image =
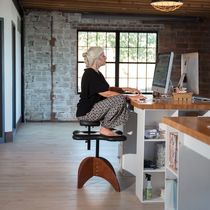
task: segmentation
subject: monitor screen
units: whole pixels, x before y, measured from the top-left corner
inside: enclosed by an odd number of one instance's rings
[[[174,55],[173,51],[168,53],[162,53],[158,54],[157,62],[155,68],[153,80],[152,86],[152,90],[155,92],[162,94],[167,94],[169,90],[170,79]]]
[[[181,55],[181,75],[185,75],[186,79],[186,87],[188,92],[192,92],[194,94],[198,95],[199,93],[199,57],[198,52],[195,52],[191,53],[186,53]],[[184,84],[183,85],[184,87]]]

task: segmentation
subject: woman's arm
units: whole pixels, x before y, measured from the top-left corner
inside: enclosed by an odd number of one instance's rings
[[[113,91],[108,90],[108,91],[101,92],[98,94],[104,97],[110,97],[115,96],[120,94],[120,93]]]
[[[143,95],[141,94],[137,94],[135,95],[130,96],[128,95],[126,96],[128,100],[144,100],[147,98]],[[118,95],[119,95],[121,94],[113,91],[106,91],[104,92],[99,93],[100,95],[107,98],[110,97]]]
[[[126,87],[122,87],[122,89],[126,94],[126,92],[134,94],[140,94],[141,93],[138,89],[134,88]]]
[[[136,94],[140,94],[141,93],[138,89],[134,88],[126,87],[110,87],[109,90],[112,91],[120,93],[125,93]]]
[[[142,98],[141,92],[137,89],[136,88],[122,87],[124,88],[116,87],[109,87],[109,90],[108,91],[100,92],[99,94],[104,97],[110,97],[125,93],[125,94],[127,93],[139,95],[140,94]]]
[[[124,92],[123,88],[117,87],[109,87],[109,91],[113,91],[119,93],[124,93]]]

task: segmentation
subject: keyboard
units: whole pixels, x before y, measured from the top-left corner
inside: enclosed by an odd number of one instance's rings
[[[204,102],[210,102],[210,98],[203,97],[197,96],[193,96],[193,100],[195,101]]]

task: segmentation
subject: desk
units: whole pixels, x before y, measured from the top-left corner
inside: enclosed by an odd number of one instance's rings
[[[210,181],[209,177],[210,171],[210,127],[209,129],[210,121],[210,117],[165,117],[161,120],[167,127],[166,147],[168,151],[166,153],[166,185],[165,210],[171,209],[184,210],[205,210],[209,209],[210,187]],[[177,165],[176,170],[171,170],[170,164],[168,164],[168,159],[170,156],[170,138],[171,132],[177,136],[177,158],[176,162]]]
[[[131,101],[131,106],[132,104],[135,108],[142,109],[166,109],[181,110],[185,110],[183,109],[190,110],[209,110],[210,108],[210,102],[201,102],[187,103],[177,102],[166,98],[166,99],[159,100],[153,101],[153,98],[149,96],[148,95],[148,99],[144,102],[142,102],[134,100]]]
[[[145,203],[150,202],[163,202],[163,199],[160,195],[161,189],[165,187],[165,168],[149,169],[144,168],[144,159],[156,160],[155,153],[156,148],[156,144],[161,143],[165,144],[165,136],[161,136],[161,138],[157,139],[145,139],[145,129],[150,128],[165,129],[164,124],[160,124],[161,120],[165,115],[169,117],[173,116],[175,117],[185,115],[196,115],[209,116],[210,104],[205,102],[187,103],[179,103],[168,100],[156,101],[155,103],[151,98],[144,103],[137,101],[131,101],[131,104],[134,108],[134,112],[130,114],[132,115],[128,122],[124,127],[124,132],[131,134],[127,136],[127,141],[122,145],[121,152],[121,163],[122,171],[127,171],[131,173],[136,176],[136,194],[140,201]],[[153,199],[145,201],[143,191],[145,187],[145,174],[149,172],[152,176]]]

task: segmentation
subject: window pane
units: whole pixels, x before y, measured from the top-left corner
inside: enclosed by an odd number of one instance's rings
[[[137,57],[138,59],[137,54],[137,48],[129,48],[129,62],[137,62]]]
[[[100,69],[100,71],[104,76],[106,79],[106,67],[104,66],[103,65]],[[106,65],[107,65],[107,64],[106,63]]]
[[[79,40],[78,46],[87,46],[87,32],[80,32],[78,35],[78,42]]]
[[[107,47],[115,48],[116,44],[115,39],[116,41],[116,33],[109,33],[111,32],[107,33]]]
[[[137,74],[138,76],[137,71],[137,64],[130,64],[129,67],[129,78],[137,78]]]
[[[138,47],[146,47],[147,45],[146,40],[147,40],[146,36],[147,38],[147,34],[145,33],[139,33],[139,38]]]
[[[128,87],[137,88],[137,80],[138,82],[137,78],[132,78],[134,79],[129,79],[128,83]]]
[[[147,78],[151,79],[152,77],[153,79],[154,74],[155,64],[148,64],[147,67]]]
[[[147,51],[147,62],[155,62],[156,58],[156,49],[154,48],[148,48]]]
[[[115,78],[108,78],[106,79],[110,87],[111,85],[112,87],[115,86]]]
[[[119,69],[119,77],[122,78],[128,78],[128,64],[120,64],[119,67],[120,71]]]
[[[149,33],[148,36],[148,47],[156,48],[156,42],[157,34],[155,33]]]
[[[87,43],[88,41],[88,47],[94,46],[98,45],[97,44],[96,40],[97,42],[96,37],[97,33],[95,32],[88,32],[88,38]]]
[[[147,92],[152,92],[152,83],[153,79],[147,79],[147,84],[146,89],[147,87]]]
[[[120,48],[120,62],[128,62],[128,48]]]
[[[142,91],[143,92],[147,91],[146,90],[145,86],[146,88],[146,80],[144,79],[139,79],[138,82],[138,89]]]
[[[138,62],[146,62],[146,54],[147,56],[146,52],[146,48],[139,48],[138,55]]]
[[[84,60],[83,56],[82,55],[83,53],[87,51],[87,47],[78,47],[78,61],[79,61],[83,62]]]
[[[106,33],[100,32],[101,33],[97,33],[97,46],[100,46],[104,48],[105,46],[106,48]]]
[[[78,92],[81,92],[81,78],[78,78]]]
[[[129,33],[129,47],[137,47],[138,43],[138,38],[137,40],[138,36],[138,33]]]
[[[139,64],[138,67],[138,78],[144,78],[145,80],[146,76],[146,64]]]
[[[115,78],[115,64],[109,63],[108,63],[104,66],[100,67],[100,71],[104,76],[105,78],[109,78],[107,77],[111,78]]]
[[[128,80],[126,79],[119,78],[119,86],[122,87],[128,87]]]
[[[115,48],[108,48],[104,50],[107,58],[107,62],[115,62],[116,61]]]
[[[78,77],[81,78],[84,72],[84,70],[86,67],[84,63],[79,63],[78,66]]]
[[[128,47],[128,42],[129,38],[128,37],[128,33],[126,33],[122,32],[121,34],[120,32],[120,47]]]
[[[107,63],[105,67],[106,69],[106,77],[109,78],[115,78],[115,64],[113,64]]]

